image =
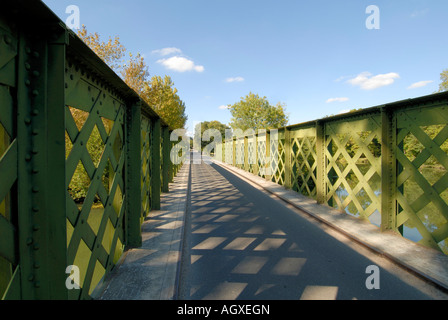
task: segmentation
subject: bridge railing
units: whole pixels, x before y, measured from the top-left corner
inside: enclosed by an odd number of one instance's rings
[[[170,127],[97,56],[40,1],[5,1],[0,12],[0,298],[9,299],[88,299],[95,295],[95,289],[118,261],[126,247],[137,247],[141,245],[141,224],[151,209],[160,209],[160,192],[167,192],[169,183],[180,166],[170,161],[170,150],[174,143],[170,141]]]
[[[243,137],[239,136],[216,146],[222,148],[225,162],[277,183],[315,200],[320,204],[329,206],[356,217],[367,220],[384,231],[391,230],[401,233],[404,237],[448,254],[448,93],[442,93],[406,100],[295,125]]]

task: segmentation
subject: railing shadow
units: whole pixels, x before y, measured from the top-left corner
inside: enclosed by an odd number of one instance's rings
[[[192,165],[191,206],[187,233],[190,233],[189,248],[183,258],[188,265],[181,276],[184,289],[182,299],[204,300],[286,300],[309,299],[329,300],[372,299],[427,299],[428,297],[407,284],[397,279],[386,270],[381,270],[381,290],[368,290],[365,285],[367,277],[366,268],[374,263],[344,243],[327,234],[315,224],[296,214],[286,207],[217,165]]]

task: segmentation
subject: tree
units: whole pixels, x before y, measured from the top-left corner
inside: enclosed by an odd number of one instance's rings
[[[206,121],[197,124],[195,128],[194,136],[194,140],[196,144],[196,145],[201,146],[201,151],[206,146],[210,144],[214,145],[214,141],[213,137],[214,136],[210,137],[210,140],[204,139],[204,132],[210,129],[214,129],[220,132],[222,141],[226,140],[225,139],[226,130],[230,130],[230,127],[218,121],[215,120],[210,122]]]
[[[134,57],[131,52],[130,56],[130,60],[123,66],[121,73],[122,77],[126,84],[130,87],[140,96],[142,96],[144,92],[145,86],[147,82],[147,78],[149,77],[149,73],[148,68],[145,62],[143,57],[139,54]]]
[[[247,96],[242,98],[239,102],[229,106],[232,117],[230,125],[233,129],[240,129],[244,131],[248,129],[252,129],[256,131],[260,129],[271,129],[283,127],[287,125],[289,119],[285,112],[285,105],[281,103],[278,103],[274,106],[270,104],[266,97],[261,97],[257,94],[250,92]]]
[[[179,97],[172,81],[170,77],[166,76],[162,79],[159,75],[148,80],[149,76],[149,72],[148,67],[144,59],[140,54],[134,55],[130,52],[128,61],[124,62],[126,48],[121,44],[118,35],[114,39],[109,38],[107,42],[102,41],[97,33],[89,34],[84,24],[78,32],[78,36],[107,64],[118,74],[120,74],[125,83],[137,93],[145,102],[149,104],[164,121],[173,129],[184,128],[188,118],[185,113],[186,109],[185,103]]]
[[[445,69],[440,75],[441,82],[439,86],[439,92],[448,91],[448,69]]]
[[[118,35],[113,40],[110,36],[107,42],[105,42],[100,39],[100,35],[96,32],[92,34],[88,33],[86,26],[82,24],[82,28],[78,32],[78,36],[113,70],[118,73],[123,66],[123,59],[125,55],[126,49],[120,42]]]
[[[141,97],[163,118],[172,129],[184,128],[188,118],[185,113],[186,109],[185,104],[180,98],[177,93],[178,91],[174,86],[174,84],[169,76],[165,76],[163,79],[159,76],[153,76],[151,80],[145,83]]]

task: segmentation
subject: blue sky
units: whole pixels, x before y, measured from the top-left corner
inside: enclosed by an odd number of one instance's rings
[[[227,124],[231,118],[230,112],[222,107],[234,103],[250,92],[267,97],[271,104],[284,103],[292,125],[355,108],[364,108],[434,93],[438,88],[441,72],[448,67],[448,25],[444,23],[448,9],[448,1],[444,0],[330,0],[303,1],[299,0],[115,0],[43,0],[64,22],[69,15],[65,12],[68,5],[77,5],[80,10],[80,23],[86,25],[89,32],[97,32],[105,39],[118,35],[122,43],[130,52],[144,54],[151,75],[170,75],[187,109],[189,130],[193,129],[195,122],[217,120]],[[365,24],[370,15],[365,10],[371,4],[379,8],[379,29],[368,29]]]

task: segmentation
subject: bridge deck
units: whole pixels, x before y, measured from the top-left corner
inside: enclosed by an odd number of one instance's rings
[[[165,196],[161,212],[155,211],[145,223],[143,247],[129,251],[110,279],[102,299],[331,299],[447,299],[446,295],[384,258],[384,255],[392,257],[414,271],[428,276],[441,285],[446,285],[448,261],[444,255],[391,234],[379,234],[373,226],[347,216],[335,213],[277,185],[223,164],[201,164],[184,165],[174,185],[174,191]],[[366,268],[371,265],[380,267],[380,290],[367,290],[366,285]],[[191,172],[190,188],[186,187]],[[420,265],[421,261],[429,261],[428,265]],[[302,206],[306,213],[292,204]]]

